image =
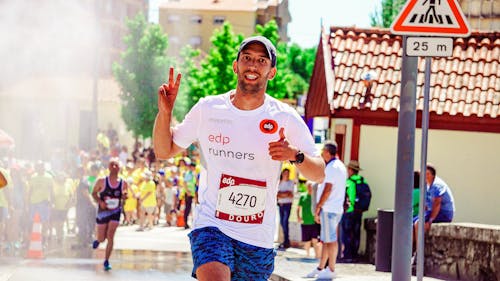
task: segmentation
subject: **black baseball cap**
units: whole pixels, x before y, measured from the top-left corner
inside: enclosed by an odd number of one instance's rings
[[[238,52],[237,59],[239,59],[240,54],[242,50],[243,50],[251,43],[259,43],[263,45],[266,49],[268,54],[268,57],[271,61],[271,66],[275,68],[276,62],[276,49],[272,42],[268,39],[266,37],[260,36],[255,36],[247,38],[240,44],[240,46]]]

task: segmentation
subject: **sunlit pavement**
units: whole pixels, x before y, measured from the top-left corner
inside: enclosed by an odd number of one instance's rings
[[[143,232],[136,232],[137,226],[120,226],[115,237],[115,249],[110,260],[113,269],[107,273],[103,269],[104,250],[106,245],[104,242],[97,250],[92,250],[90,245],[76,245],[74,237],[69,237],[60,245],[53,243],[45,250],[43,259],[28,259],[0,257],[0,281],[43,281],[48,280],[52,281],[109,280],[146,280],[150,281],[163,280],[195,280],[190,277],[192,263],[187,235],[189,231],[182,228],[172,227],[163,227],[159,226],[151,230]]]
[[[305,251],[301,249],[290,248],[283,252],[278,252],[275,261],[275,269],[271,280],[276,281],[291,281],[318,280],[321,279],[309,278],[305,278],[306,275],[318,266],[318,260],[305,257]],[[336,264],[337,277],[333,280],[352,281],[389,281],[393,279],[391,273],[375,271],[375,266],[371,264],[343,264]],[[428,281],[443,280],[433,278],[425,277],[424,280]],[[415,275],[410,280],[416,280]]]
[[[189,241],[187,235],[189,231],[182,228],[157,226],[151,230],[140,232],[136,231],[137,226],[120,226],[115,237],[115,249],[110,260],[113,269],[109,272],[105,272],[102,265],[104,254],[105,242],[96,250],[92,250],[89,245],[75,247],[74,238],[69,237],[62,245],[54,245],[44,252],[45,258],[39,260],[15,258],[0,258],[0,281],[44,281],[117,280],[146,280],[150,281],[163,280],[173,281],[194,280],[190,276],[192,264]],[[275,262],[275,270],[270,280],[286,281],[316,280],[313,278],[304,278],[317,264],[317,260],[306,258],[304,249],[291,248],[286,251],[278,251]],[[374,266],[369,264],[336,264],[337,280],[350,281],[391,281],[391,273],[377,272]],[[428,281],[441,279],[423,278]]]

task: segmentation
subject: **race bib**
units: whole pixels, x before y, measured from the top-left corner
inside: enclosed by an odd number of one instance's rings
[[[105,201],[107,208],[111,210],[112,209],[114,209],[118,207],[119,205],[119,199],[115,198],[106,198]]]
[[[215,216],[220,219],[242,223],[253,224],[261,224],[263,221],[266,197],[266,182],[248,179],[222,174],[221,177]]]

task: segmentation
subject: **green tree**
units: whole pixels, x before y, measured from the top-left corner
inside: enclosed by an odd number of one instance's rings
[[[275,21],[271,20],[263,26],[259,25],[256,26],[257,33],[267,38],[277,46],[277,66],[278,70],[275,78],[269,82],[267,93],[279,99],[286,98],[294,99],[308,90],[308,86],[314,65],[316,48],[302,49],[299,45],[295,44],[289,45],[283,42],[278,42],[279,38],[278,27]]]
[[[201,77],[203,82],[202,86],[204,87],[204,96],[223,93],[235,88],[236,84],[237,78],[233,70],[233,62],[236,58],[237,51],[240,43],[243,40],[241,35],[235,35],[229,22],[225,22],[221,29],[216,29],[211,39],[212,45],[208,54],[201,63]]]
[[[173,61],[166,56],[166,50],[168,46],[168,38],[162,31],[159,25],[147,23],[145,19],[144,15],[140,14],[131,20],[127,20],[127,26],[130,32],[123,38],[127,48],[122,55],[122,63],[113,63],[113,71],[114,75],[121,87],[121,93],[120,97],[122,102],[121,114],[128,130],[132,132],[135,137],[151,138],[154,121],[157,111],[157,90],[159,86],[166,81],[168,73],[168,67]]]
[[[263,36],[267,38],[276,46],[277,50],[277,58],[276,62],[277,72],[274,78],[268,82],[267,93],[272,96],[276,98],[281,99],[293,96],[292,89],[291,91],[290,87],[293,77],[293,73],[289,67],[289,63],[287,57],[287,47],[285,43],[279,42],[279,38],[278,27],[275,20],[268,21],[264,26],[260,25],[256,25],[256,33]]]
[[[307,82],[310,80],[314,66],[316,53],[316,47],[303,49],[297,44],[295,43],[290,45],[288,49],[287,55],[290,62],[290,67],[292,71],[299,75]]]
[[[201,98],[210,95],[214,95],[226,92],[236,87],[237,78],[233,71],[233,64],[240,44],[244,38],[241,34],[233,34],[231,23],[225,23],[220,29],[216,29],[211,39],[212,47],[207,55],[201,60],[200,52],[188,46],[181,51],[182,62],[180,68],[183,78],[174,110],[174,115],[177,120],[182,120],[191,107]],[[256,33],[267,38],[277,46],[277,65],[278,69],[276,77],[268,83],[267,92],[272,96],[278,98],[294,98],[306,92],[314,64],[315,54],[315,48],[303,50],[297,45],[289,46],[279,41],[279,36],[277,24],[273,19],[264,26],[257,25]]]
[[[181,85],[177,96],[173,114],[176,120],[183,120],[186,114],[199,99],[204,96],[200,69],[197,64],[200,54],[200,49],[193,49],[190,45],[186,45],[180,52],[181,62],[179,66],[179,71],[182,75]]]
[[[242,36],[233,34],[232,27],[229,23],[225,23],[220,29],[216,29],[211,39],[212,46],[209,52],[201,61],[199,65],[195,62],[199,60],[200,51],[196,51],[189,47],[184,48],[181,54],[184,62],[182,69],[185,73],[183,73],[183,80],[181,87],[182,89],[180,93],[182,99],[187,99],[186,103],[187,109],[184,114],[201,98],[210,95],[214,95],[223,93],[235,88],[236,84],[236,77],[233,71],[232,65],[236,55],[239,44],[242,40]],[[176,116],[179,118],[183,116]]]
[[[406,0],[382,0],[380,10],[376,10],[370,17],[371,21],[371,25],[375,27],[389,28],[392,23],[404,4],[405,4]]]

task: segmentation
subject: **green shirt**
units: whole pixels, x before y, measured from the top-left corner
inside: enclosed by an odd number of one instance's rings
[[[361,182],[361,178],[366,184],[366,180],[361,176],[357,174],[353,174],[352,176],[347,179],[346,186],[346,195],[348,196],[350,204],[347,210],[345,211],[346,213],[353,212],[356,198],[356,184],[357,182]]]
[[[298,203],[301,208],[301,214],[303,222],[301,223],[304,225],[310,225],[315,224],[314,217],[311,207],[312,201],[312,196],[306,192],[305,193],[301,193],[301,196]]]
[[[412,199],[413,215],[414,217],[418,215],[419,209],[420,189],[418,188],[414,189],[413,188]]]
[[[87,180],[88,182],[88,186],[89,194],[92,194],[94,186],[97,180],[97,177],[95,176],[88,176]]]

